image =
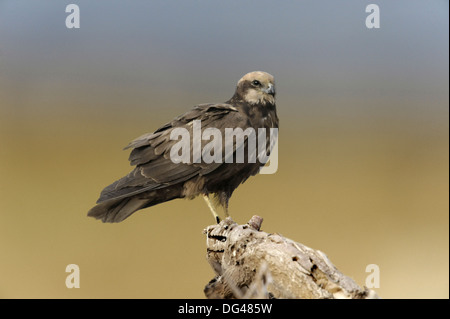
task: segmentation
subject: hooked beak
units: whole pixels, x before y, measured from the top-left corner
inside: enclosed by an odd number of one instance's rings
[[[275,95],[275,88],[273,84],[269,83],[268,88],[264,89],[263,88],[263,92],[264,92],[273,96]]]

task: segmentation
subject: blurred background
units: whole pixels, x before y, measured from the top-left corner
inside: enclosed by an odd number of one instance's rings
[[[280,122],[278,173],[253,177],[235,191],[230,203],[230,212],[235,222],[246,223],[254,213],[264,217],[263,231],[278,233],[326,253],[339,270],[364,286],[368,263],[380,266],[380,288],[375,289],[382,298],[449,298],[449,5],[448,1],[231,1],[0,1],[0,298],[204,298],[203,288],[214,275],[206,260],[205,237],[201,230],[214,222],[202,199],[173,201],[141,211],[119,224],[105,224],[85,216],[103,188],[129,172],[128,152],[121,149],[137,136],[153,130],[199,103],[222,102],[230,98],[241,75],[259,69],[274,74],[277,84],[277,103]],[[380,6],[380,29],[366,29],[366,6],[373,2]],[[66,266],[73,263],[80,266],[80,289],[65,288]],[[80,29],[66,29],[66,5],[76,3],[80,9]]]

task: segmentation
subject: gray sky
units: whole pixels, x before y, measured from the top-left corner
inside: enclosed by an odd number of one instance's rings
[[[374,1],[203,1],[76,1],[81,10],[81,28],[76,30],[65,28],[65,6],[75,1],[0,1],[0,93],[20,110],[25,95],[29,94],[37,97],[58,92],[66,96],[87,96],[100,99],[113,88],[135,96],[150,94],[163,98],[168,95],[193,95],[192,103],[225,101],[233,92],[235,83],[244,73],[255,70],[263,70],[274,74],[277,80],[279,99],[286,99],[283,110],[295,112],[298,107],[294,102],[300,95],[304,100],[343,99],[401,99],[403,108],[411,100],[425,102],[430,108],[425,112],[416,110],[421,117],[423,113],[442,112],[443,102],[448,101],[448,1],[378,1],[381,17],[381,29],[369,29],[365,28],[366,5]],[[126,106],[134,108],[156,106],[139,104]],[[35,106],[45,110],[46,104],[37,102]],[[176,106],[183,110],[191,105]],[[22,102],[15,99],[20,94]],[[82,105],[90,104],[84,99]],[[10,107],[2,103],[2,108]]]

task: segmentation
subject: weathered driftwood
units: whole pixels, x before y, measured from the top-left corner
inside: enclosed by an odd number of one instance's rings
[[[230,217],[216,225],[210,226],[204,231],[207,236],[207,259],[217,276],[207,284],[204,291],[207,298],[305,298],[324,299],[333,298],[366,299],[379,298],[375,292],[366,288],[361,288],[350,278],[342,274],[330,261],[325,254],[277,234],[270,234],[260,230],[262,218],[255,215],[246,225],[237,225]]]

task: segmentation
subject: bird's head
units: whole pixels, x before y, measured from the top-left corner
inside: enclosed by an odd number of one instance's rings
[[[265,104],[269,103],[271,104],[275,104],[275,87],[274,78],[271,74],[264,72],[258,71],[248,73],[241,78],[238,82],[235,95],[236,95],[242,100],[250,104],[259,104],[257,103]]]

